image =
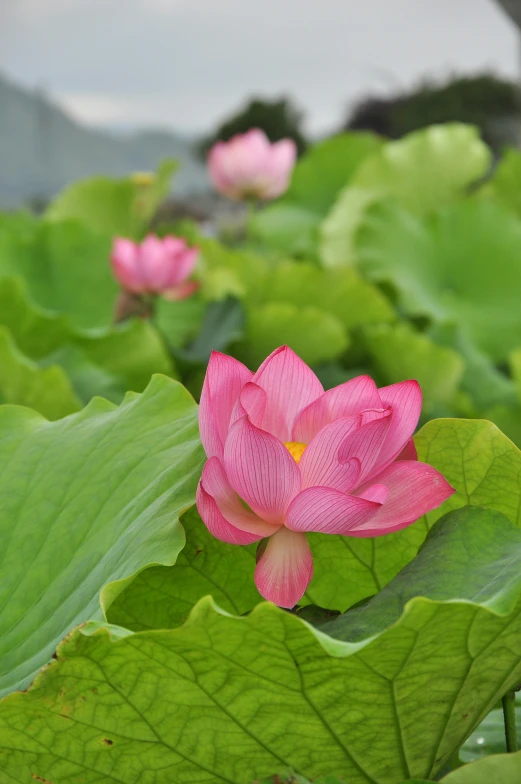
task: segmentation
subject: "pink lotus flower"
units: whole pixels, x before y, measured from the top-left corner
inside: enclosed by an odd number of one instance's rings
[[[114,238],[111,259],[114,276],[126,291],[139,295],[149,295],[160,294],[169,299],[183,299],[191,295],[198,287],[197,283],[188,279],[196,264],[198,255],[198,248],[189,248],[183,239],[172,236],[159,237],[150,234],[139,244],[124,238]]]
[[[229,142],[217,142],[210,151],[208,160],[210,177],[216,190],[231,199],[239,200],[249,198],[255,198],[265,200],[274,199],[287,189],[296,157],[296,145],[292,139],[284,139],[272,144],[261,129],[252,129],[246,133],[234,136]]]
[[[241,362],[220,353],[212,353],[202,392],[199,415],[201,437],[208,458],[197,491],[197,508],[211,535],[225,542],[243,546],[267,538],[267,544],[256,566],[255,581],[261,596],[283,607],[293,607],[302,597],[312,577],[314,563],[305,533],[314,532],[359,537],[375,537],[404,528],[446,500],[454,491],[441,474],[429,465],[418,462],[411,436],[417,424],[423,402],[417,381],[406,381],[379,389],[368,375],[357,377],[326,392],[312,370],[286,345],[274,351],[253,375]]]

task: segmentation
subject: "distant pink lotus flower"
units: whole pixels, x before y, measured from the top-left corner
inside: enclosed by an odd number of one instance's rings
[[[237,135],[227,142],[218,142],[211,149],[208,159],[210,177],[216,190],[231,199],[240,200],[250,198],[265,200],[274,199],[287,189],[296,158],[296,145],[292,139],[284,139],[274,143],[270,142],[262,130],[253,129],[242,135]]]
[[[290,608],[300,600],[311,580],[314,565],[306,536],[307,531],[358,537],[375,537],[404,528],[446,500],[455,491],[432,466],[418,462],[412,438],[421,410],[421,391],[417,381],[406,381],[379,389],[368,375],[357,377],[326,392],[312,370],[286,345],[272,352],[254,375],[240,362],[224,354],[212,353],[202,392],[199,415],[201,437],[208,458],[197,491],[197,509],[212,536],[232,544],[245,545],[267,538],[267,545],[256,566],[255,583],[262,596],[280,606]]]
[[[198,256],[198,249],[189,247],[183,239],[172,236],[158,237],[154,235],[148,235],[141,244],[119,237],[114,239],[111,257],[113,273],[117,280],[126,291],[138,295],[153,295],[160,294],[169,299],[183,299],[191,295],[199,287],[196,282],[188,279],[194,269]]]

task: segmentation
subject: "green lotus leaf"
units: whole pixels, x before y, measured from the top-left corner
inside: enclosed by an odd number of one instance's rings
[[[367,328],[364,333],[367,347],[377,369],[381,373],[386,384],[394,383],[410,378],[416,378],[421,385],[426,408],[437,402],[451,402],[458,391],[464,372],[464,362],[462,357],[452,349],[438,345],[423,334],[416,332],[404,322],[394,326],[384,325]]]
[[[521,196],[518,185],[521,174],[521,155],[519,151],[515,149],[507,149],[502,155],[500,160],[491,177],[480,190],[480,195],[486,198],[494,199],[509,209],[514,211],[521,216]]]
[[[521,630],[521,532],[499,513],[470,508],[441,520],[421,552],[423,596],[413,589],[419,567],[403,573],[363,610],[365,621],[352,629],[352,640],[335,639],[268,603],[261,603],[248,617],[236,618],[218,609],[210,598],[202,599],[182,628],[137,633],[96,625],[75,631],[58,647],[57,660],[44,670],[27,693],[10,695],[0,706],[0,768],[6,782],[29,783],[36,778],[66,784],[79,780],[121,782],[153,777],[160,781],[249,783],[287,769],[310,779],[330,775],[353,784],[395,784],[413,778],[433,779],[493,705],[521,677],[521,653],[517,644]],[[478,567],[471,560],[477,530],[482,548]]]
[[[442,779],[442,784],[518,784],[521,778],[521,752],[511,754],[497,755],[485,758],[474,763],[459,768]]]
[[[18,347],[27,357],[46,370],[57,365],[64,369],[59,374],[68,384],[72,383],[76,397],[85,404],[95,395],[101,395],[119,403],[127,390],[143,392],[153,373],[174,374],[173,364],[158,333],[150,323],[141,319],[126,322],[117,326],[100,330],[86,330],[75,327],[67,316],[44,311],[29,300],[23,281],[17,278],[0,278],[0,324],[8,328]],[[51,408],[38,408],[37,394],[31,404],[24,396],[23,386],[13,386],[7,402],[29,404],[49,418],[54,418]],[[53,370],[53,379],[59,371]]]
[[[326,267],[342,267],[355,265],[357,260],[356,237],[358,231],[370,206],[382,199],[378,191],[368,190],[350,185],[342,191],[330,212],[320,226],[320,245],[319,252],[321,260]]]
[[[436,321],[453,323],[459,326],[470,343],[496,361],[504,361],[521,344],[521,312],[518,306],[521,296],[521,267],[518,262],[521,252],[521,219],[495,203],[470,199],[447,207],[430,219],[421,219],[391,203],[380,203],[370,208],[357,236],[358,259],[360,266],[372,279],[391,283],[398,292],[400,304],[411,315],[427,316]]]
[[[260,240],[281,253],[304,257],[310,259],[315,258],[318,229],[322,220],[322,215],[293,202],[281,201],[268,206],[253,216],[250,220],[248,226],[249,231],[256,240]]]
[[[485,175],[490,167],[491,152],[482,141],[476,128],[457,123],[445,123],[414,132],[397,141],[389,141],[365,159],[348,185],[341,193],[321,228],[321,255],[325,265],[334,266],[356,263],[356,235],[368,208],[383,198],[390,198],[397,204],[419,215],[425,215],[463,195],[465,188]]]
[[[256,368],[276,348],[284,344],[288,345],[308,364],[326,362],[339,356],[347,348],[349,341],[345,328],[336,316],[312,306],[299,307],[289,303],[272,302],[259,307],[252,307],[248,309],[245,336],[239,350],[240,357],[249,367]]]
[[[253,580],[257,544],[244,547],[233,546],[216,539],[211,535],[193,507],[182,516],[181,520],[186,536],[186,544],[172,567],[158,566],[143,570],[135,579],[115,600],[109,609],[107,616],[110,623],[135,631],[176,628],[184,622],[195,605],[201,597],[211,594],[216,602],[223,610],[240,616],[252,609],[261,599]]]
[[[165,160],[156,173],[150,175],[150,182],[140,182],[138,178],[129,177],[120,179],[99,176],[77,181],[65,188],[53,201],[46,212],[46,219],[50,221],[61,221],[73,218],[81,221],[97,231],[132,237],[139,239],[146,225],[170,190],[170,182],[177,165],[174,160]]]
[[[516,525],[521,525],[518,511],[521,504],[521,454],[518,448],[490,422],[476,420],[441,419],[428,422],[415,437],[419,460],[429,463],[442,473],[457,492],[439,508],[402,531],[375,538],[362,539],[314,534],[309,535],[315,566],[314,577],[306,595],[309,602],[325,608],[343,611],[354,604],[377,593],[415,556],[433,522],[446,511],[470,504],[487,506],[502,512]]]
[[[50,420],[55,420],[77,411],[81,408],[81,404],[64,369],[58,365],[41,368],[19,351],[8,330],[0,326],[0,402],[5,403],[14,403],[29,406]]]
[[[25,687],[51,656],[58,642],[73,626],[89,618],[103,618],[100,596],[105,610],[131,576],[149,564],[172,564],[183,545],[184,537],[177,515],[193,503],[195,488],[202,466],[202,453],[197,430],[197,409],[192,399],[180,384],[156,375],[142,396],[130,393],[119,408],[99,398],[78,414],[50,423],[32,410],[11,406],[0,406],[0,537],[2,557],[0,588],[0,693]]]
[[[160,298],[156,301],[154,323],[160,331],[171,348],[178,349],[195,338],[199,331],[204,315],[206,303],[197,295],[175,302]]]
[[[40,222],[29,240],[13,231],[0,229],[0,278],[11,277],[22,277],[32,300],[43,309],[67,315],[75,327],[84,329],[109,327],[112,322],[113,309],[118,287],[111,271],[109,259],[111,246],[111,235],[96,232],[74,219],[54,223]]]
[[[433,125],[411,133],[396,141],[389,141],[363,162],[352,181],[352,186],[391,197],[404,207],[420,215],[426,214],[464,194],[464,189],[476,182],[486,174],[491,164],[491,152],[481,139],[478,128],[460,123],[447,123],[442,125]]]
[[[315,255],[318,228],[340,192],[352,178],[361,163],[383,143],[377,136],[366,133],[346,133],[332,137],[316,144],[298,161],[293,173],[290,187],[282,199],[258,212],[249,223],[254,234],[279,251],[311,257]]]
[[[394,321],[396,316],[392,307],[386,298],[377,288],[366,281],[354,269],[344,269],[324,270],[310,263],[289,261],[282,261],[274,268],[269,277],[269,284],[262,288],[252,288],[247,293],[247,303],[260,304],[268,302],[290,303],[297,307],[313,306],[331,314],[341,321],[348,330],[367,324],[378,324]]]

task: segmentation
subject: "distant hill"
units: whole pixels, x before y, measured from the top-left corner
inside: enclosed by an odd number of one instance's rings
[[[195,156],[193,150],[194,141],[167,131],[154,130],[131,133],[116,133],[88,128],[76,122],[43,94],[17,86],[0,75],[0,208],[15,207],[32,199],[48,199],[73,180],[97,174],[123,176],[134,171],[153,170],[164,157],[177,158],[181,165],[174,179],[175,193],[179,196],[201,193],[209,189],[204,165]]]

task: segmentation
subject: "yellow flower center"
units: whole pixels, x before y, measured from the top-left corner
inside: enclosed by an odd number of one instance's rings
[[[303,453],[307,446],[307,444],[299,442],[284,442],[285,447],[286,447],[297,464],[300,462]]]

